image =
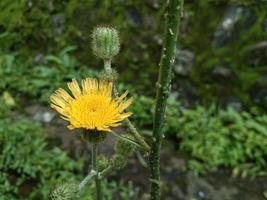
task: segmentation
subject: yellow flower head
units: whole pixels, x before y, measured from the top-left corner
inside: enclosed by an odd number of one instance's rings
[[[61,88],[55,91],[53,95],[52,94],[50,98],[52,102],[51,107],[61,114],[62,118],[70,122],[69,129],[82,128],[90,130],[107,131],[111,131],[110,127],[115,127],[120,125],[122,120],[123,120],[133,114],[129,112],[123,113],[123,112],[132,102],[132,98],[124,100],[128,92],[127,91],[122,95],[118,98],[112,99],[112,83],[102,80],[98,81],[92,78],[87,78],[81,81],[82,88],[80,88],[76,80],[73,79],[72,82],[68,83],[68,87],[72,94],[72,96],[65,91],[65,90]]]

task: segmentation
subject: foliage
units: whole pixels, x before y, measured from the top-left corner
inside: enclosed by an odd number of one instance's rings
[[[132,199],[130,200],[137,199],[138,197],[138,192],[134,191],[134,187],[131,181],[127,183],[126,183],[122,181],[109,181],[105,179],[102,183],[103,197],[103,199],[108,200],[116,199],[117,200],[127,200]],[[95,185],[91,183],[91,184],[87,185],[85,189],[79,194],[77,195],[77,184],[72,182],[66,182],[58,185],[57,186],[56,190],[53,191],[54,196],[53,200],[62,200],[72,200],[70,199],[76,200],[78,195],[78,197],[82,200],[94,200],[95,194]]]
[[[0,75],[2,78],[0,85],[0,90],[8,90],[12,91],[16,95],[24,95],[31,96],[36,98],[40,98],[41,101],[47,102],[51,93],[57,88],[62,87],[64,81],[69,81],[73,78],[78,78],[90,76],[95,76],[95,72],[84,67],[77,71],[77,65],[76,60],[68,54],[73,51],[77,48],[73,46],[69,46],[64,49],[57,54],[59,55],[49,55],[42,57],[44,64],[37,64],[34,68],[30,67],[31,63],[24,63],[21,67],[21,63],[20,57],[14,54],[6,54],[0,55]]]
[[[251,92],[254,88],[255,84],[265,76],[267,67],[266,62],[253,64],[252,60],[262,59],[259,57],[250,57],[250,48],[262,41],[266,34],[262,29],[266,14],[266,3],[262,1],[239,0],[213,1],[214,3],[208,0],[202,0],[194,3],[186,5],[186,9],[190,11],[190,27],[187,32],[181,40],[181,44],[184,49],[188,49],[195,53],[196,57],[194,61],[194,66],[189,76],[190,81],[197,89],[197,94],[201,97],[204,104],[208,106],[210,101],[224,103],[227,98],[235,97],[241,101],[247,108],[256,105],[265,108],[266,100],[255,101]],[[212,47],[215,36],[215,32],[223,16],[225,11],[230,5],[241,6],[245,6],[246,12],[251,13],[248,20],[242,18],[244,25],[236,25],[233,33],[229,35],[230,40],[219,48]],[[213,74],[217,66],[223,66],[228,70],[229,76],[219,78]],[[262,87],[266,87],[266,82],[261,82]],[[203,22],[205,22],[205,27],[203,27]]]
[[[240,113],[230,108],[226,110],[220,110],[216,111],[215,107],[212,107],[208,110],[203,107],[199,107],[195,110],[184,110],[178,120],[176,134],[181,141],[180,146],[181,149],[190,153],[196,160],[190,163],[190,165],[196,172],[200,172],[203,170],[212,170],[222,166],[232,168],[235,175],[239,174],[243,177],[247,176],[266,175],[265,171],[267,164],[265,158],[267,154],[267,126],[267,116],[254,116],[246,112],[242,112]]]
[[[1,148],[0,163],[0,196],[5,199],[45,199],[48,195],[52,185],[59,181],[74,179],[74,175],[80,170],[79,164],[75,161],[69,158],[64,152],[57,148],[48,149],[40,126],[25,118],[24,118],[14,120],[8,119],[0,119],[0,144]]]
[[[53,55],[60,58],[59,52],[73,44],[77,46],[71,57],[75,63],[74,69],[79,69],[85,75],[88,71],[85,66],[92,68],[100,65],[100,61],[94,61],[89,38],[94,26],[100,22],[114,25],[119,31],[123,41],[120,57],[116,58],[114,63],[121,74],[120,79],[127,83],[134,83],[135,87],[145,93],[151,95],[155,91],[147,89],[156,78],[158,60],[160,53],[159,49],[162,42],[163,26],[159,26],[164,10],[159,2],[120,1],[112,2],[105,0],[100,2],[72,0],[68,1],[36,1],[26,0],[16,1],[2,0],[0,4],[1,11],[0,16],[0,55],[6,57],[14,61],[12,73],[8,73],[11,77],[8,84],[12,81],[19,82],[13,77],[21,77],[21,87],[12,85],[20,92],[31,93],[45,101],[48,95],[40,92],[39,88],[45,91],[52,91],[47,84],[52,82],[64,79],[64,74],[71,70],[62,71],[60,64],[50,60],[47,64],[39,64],[34,61],[42,56]],[[255,102],[250,93],[258,79],[263,79],[266,74],[266,65],[258,65],[250,64],[247,50],[258,42],[262,41],[266,33],[261,29],[266,15],[266,8],[264,0],[258,0],[256,4],[254,0],[201,0],[193,2],[185,2],[185,12],[180,44],[180,48],[190,50],[196,55],[190,75],[186,79],[197,88],[197,94],[205,104],[213,100],[224,102],[226,97],[235,97],[239,99],[248,107],[256,104],[265,108],[265,102]],[[244,30],[237,30],[232,40],[221,48],[213,48],[211,44],[214,37],[214,33],[223,15],[224,10],[230,5],[236,5],[249,6],[255,20],[252,26]],[[214,78],[213,69],[220,64],[227,65],[234,78],[226,83]],[[174,77],[177,81],[184,77]],[[30,80],[38,77],[42,80]],[[202,23],[206,23],[203,29]],[[266,87],[265,81],[262,85]],[[131,78],[138,77],[138,79]]]
[[[168,137],[176,136],[179,141],[179,146],[181,150],[190,153],[193,159],[188,162],[189,167],[197,173],[203,173],[207,171],[213,170],[219,167],[228,167],[232,169],[234,174],[238,174],[244,176],[267,175],[263,172],[267,165],[265,158],[267,154],[267,115],[255,116],[244,111],[240,113],[230,108],[226,110],[218,109],[214,106],[208,109],[199,105],[196,109],[182,109],[178,102],[171,98],[168,103],[169,105],[167,111],[166,118],[165,135]],[[153,103],[153,99],[142,96],[132,105],[133,112],[139,114],[133,116],[137,124],[141,126],[145,130],[152,126],[151,122]]]
[[[138,199],[138,191],[137,193],[134,189],[133,183],[131,181],[127,183],[126,183],[122,181],[117,182],[113,181],[108,183],[108,189],[106,185],[105,187],[105,181],[104,184],[104,194],[106,198],[104,199],[108,200],[117,199],[121,200]],[[110,191],[113,191],[113,196],[110,195]],[[106,190],[105,188],[106,186]]]
[[[149,134],[151,134],[151,129],[153,118],[153,110],[155,105],[153,104],[155,103],[153,98],[142,95],[139,96],[135,94],[133,96],[135,100],[133,104],[129,109],[131,111],[136,114],[132,115],[131,117],[138,127],[142,127],[143,130]],[[180,109],[179,111],[180,104],[175,98],[171,96],[168,100],[168,106],[166,110],[166,124],[164,128],[165,130],[166,135],[170,135],[176,132],[178,124],[177,123],[178,116],[180,116]]]
[[[164,8],[160,5],[161,1],[114,1],[105,0],[96,2],[84,0],[54,1],[42,1],[22,0],[16,1],[0,0],[0,29],[0,135],[0,196],[8,199],[43,198],[48,194],[50,185],[56,180],[63,180],[67,179],[80,170],[78,164],[66,156],[63,152],[56,148],[48,149],[40,126],[27,119],[12,119],[7,114],[12,104],[8,105],[7,98],[14,99],[16,103],[15,108],[20,108],[24,98],[32,97],[35,101],[48,103],[48,97],[56,88],[64,86],[63,82],[69,81],[72,77],[77,79],[97,75],[92,69],[103,64],[98,61],[93,61],[89,43],[89,37],[93,27],[100,22],[112,24],[117,27],[122,37],[121,56],[117,57],[114,64],[121,74],[120,79],[126,83],[131,83],[141,96],[134,95],[135,100],[131,109],[135,114],[131,117],[137,125],[147,132],[151,130],[154,102],[148,95],[154,95],[154,90],[149,90],[156,77],[158,59],[160,54],[162,27],[159,23],[163,17]],[[252,98],[251,92],[258,80],[264,80],[260,83],[266,88],[266,64],[253,64],[248,56],[248,49],[265,38],[267,32],[262,30],[263,23],[266,18],[266,6],[253,0],[200,0],[185,2],[185,10],[180,45],[181,49],[188,49],[194,53],[195,58],[191,72],[187,77],[175,75],[174,83],[179,80],[185,80],[197,88],[197,94],[205,105],[210,105],[210,101],[224,102],[226,97],[233,96],[238,98],[249,108],[255,104]],[[192,157],[188,164],[197,174],[220,167],[231,167],[234,174],[249,175],[261,175],[266,166],[266,115],[257,116],[244,112],[239,113],[233,110],[218,110],[214,107],[209,109],[199,106],[196,110],[190,109],[181,109],[179,102],[172,98],[167,109],[167,123],[165,131],[167,137],[177,137],[181,149],[189,153]],[[251,27],[244,30],[237,30],[232,40],[223,47],[216,49],[211,46],[214,33],[227,7],[233,5],[248,6],[256,20]],[[232,79],[216,79],[212,73],[214,68],[221,64],[225,64],[232,74]],[[113,183],[115,186],[105,186],[112,190],[118,188],[122,191],[121,197],[127,199],[127,191],[132,191],[131,186],[124,187],[123,183]],[[261,102],[256,104],[262,108],[266,108],[267,103]],[[25,194],[21,194],[25,187],[31,189]]]
[[[14,200],[19,199],[47,199],[51,190],[57,183],[64,182],[78,181],[82,178],[78,175],[81,174],[81,163],[71,159],[62,151],[56,147],[48,148],[41,127],[37,124],[26,118],[16,119],[17,120],[5,119],[0,119],[0,148],[1,152],[0,159],[0,192],[1,200],[5,200],[10,199]],[[118,197],[115,199],[128,200],[137,197],[132,184],[128,183],[109,181],[110,182],[105,181],[103,185],[106,199],[111,199],[112,197],[111,193]],[[84,193],[81,199],[88,200],[88,197],[93,199],[94,184],[91,184],[87,187],[91,188]]]

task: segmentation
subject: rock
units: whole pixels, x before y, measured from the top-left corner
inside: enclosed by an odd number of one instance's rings
[[[30,115],[36,121],[43,123],[49,123],[53,120],[56,115],[56,113],[49,109],[45,107],[38,105],[35,105],[27,107],[25,109],[26,114]]]
[[[143,22],[141,13],[140,12],[137,8],[133,7],[128,7],[127,9],[126,7],[125,14],[124,12],[125,16],[125,17],[129,24],[134,27],[138,27],[142,26]]]
[[[218,48],[223,46],[233,39],[235,36],[239,35],[245,30],[252,26],[256,19],[254,14],[249,8],[241,6],[233,5],[232,5],[228,7],[227,8],[222,19],[217,28],[215,32],[214,37],[212,44],[213,48]]]
[[[161,0],[147,0],[146,3],[151,7],[156,9],[160,8],[160,5],[164,2]]]
[[[157,23],[155,17],[156,16],[150,15],[145,15],[144,18],[144,22],[146,29],[152,29],[152,30],[156,29]]]
[[[263,32],[267,32],[267,16],[263,21],[261,27],[261,28]]]
[[[33,64],[36,65],[47,65],[48,63],[48,61],[44,54],[40,53],[38,54],[34,57]]]
[[[52,0],[48,0],[47,5],[48,10],[51,14],[55,9],[54,1]]]
[[[254,103],[267,109],[267,84],[265,80],[259,80],[251,87],[249,93],[251,98]]]
[[[52,16],[51,21],[52,26],[53,30],[54,37],[55,36],[60,36],[63,32],[65,29],[65,16],[66,15],[62,14],[58,13],[60,14],[56,14]]]
[[[184,49],[186,50],[179,50],[177,51],[177,55],[175,61],[174,68],[174,72],[177,74],[185,76],[189,75],[189,72],[190,74],[192,68],[195,55],[191,51]]]
[[[267,65],[267,41],[262,41],[251,47],[247,49],[246,57],[247,63],[248,63],[253,66],[257,67],[258,66]]]
[[[27,2],[27,6],[30,10],[32,8],[33,4],[34,3],[30,0]]]
[[[49,112],[48,111],[43,113],[42,112],[36,113],[33,117],[34,120],[44,123],[50,123],[53,119],[55,117],[55,113]]]
[[[185,37],[189,35],[190,33],[190,25],[191,27],[190,21],[192,20],[191,17],[192,17],[190,12],[186,10],[183,10],[183,14],[180,27],[180,33],[181,37]]]
[[[157,45],[161,46],[163,43],[163,39],[159,36],[161,35],[155,34],[154,34],[153,38],[152,36],[154,43],[155,41]]]
[[[224,103],[224,104],[226,108],[229,107],[230,107],[239,112],[243,110],[243,106],[239,98],[232,96],[231,96],[227,98],[226,99]]]
[[[187,189],[188,197],[185,199],[194,200],[232,200],[236,199],[235,196],[238,192],[236,188],[232,187],[228,187],[230,188],[224,186],[216,187],[216,189],[214,185],[204,178],[194,176],[190,172],[187,176],[188,185]]]
[[[220,65],[215,66],[213,70],[212,71],[212,75],[213,79],[217,82],[217,81],[221,83],[226,83],[233,79],[233,75],[232,71],[229,66],[224,64],[220,64]]]
[[[190,107],[195,106],[198,102],[199,104],[199,98],[197,88],[193,85],[187,80],[180,79],[176,81],[174,85],[173,83],[173,87],[172,91],[178,91],[178,95],[177,97],[181,102],[184,107]]]
[[[214,200],[213,196],[214,190],[213,186],[208,183],[208,182],[203,179],[189,175],[188,178],[188,186],[187,191],[189,198],[187,199],[194,200]]]

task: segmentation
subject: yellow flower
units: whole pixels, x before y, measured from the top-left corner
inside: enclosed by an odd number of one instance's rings
[[[92,78],[87,78],[81,81],[82,88],[80,88],[76,80],[73,79],[72,82],[68,83],[68,87],[72,94],[72,96],[65,91],[65,90],[61,88],[55,91],[53,95],[52,94],[50,98],[52,102],[51,107],[61,114],[61,117],[66,120],[71,124],[68,127],[69,129],[82,128],[89,130],[107,131],[111,131],[110,127],[115,127],[120,125],[123,120],[133,114],[129,112],[123,113],[123,112],[132,102],[132,98],[124,100],[128,93],[127,91],[122,95],[118,98],[112,99],[112,83],[102,80],[98,81]]]

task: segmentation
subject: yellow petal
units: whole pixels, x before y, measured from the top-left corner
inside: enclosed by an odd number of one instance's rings
[[[50,98],[51,102],[56,105],[62,108],[64,108],[69,104],[67,102],[63,100],[60,96],[56,95],[52,95]]]
[[[54,104],[51,104],[51,108],[53,108],[54,109],[62,115],[66,117],[69,117],[69,114],[66,109],[64,109]]]
[[[120,103],[127,95],[128,93],[128,91],[125,91],[120,97],[116,99],[116,102]]]
[[[68,86],[69,88],[75,98],[76,98],[81,95],[81,91],[79,86],[76,80],[74,78],[71,83],[70,81],[68,84]]]
[[[127,101],[120,103],[120,105],[116,108],[120,111],[118,112],[121,112],[132,104],[133,100],[133,98],[128,99]]]
[[[59,88],[60,89],[56,90],[55,94],[58,96],[59,96],[67,102],[69,102],[74,99],[64,90],[65,89]]]

